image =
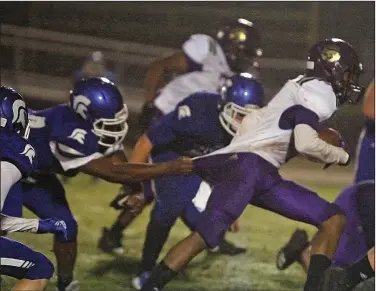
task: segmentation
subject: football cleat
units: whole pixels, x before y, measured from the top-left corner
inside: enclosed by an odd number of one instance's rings
[[[137,290],[141,290],[146,281],[150,278],[151,272],[145,271],[146,272],[141,272],[138,276],[132,279],[132,286]]]
[[[212,249],[209,249],[208,252],[212,254],[221,254],[233,256],[244,253],[247,251],[247,250],[248,249],[237,246],[236,245],[225,240],[223,240],[220,245]]]
[[[112,254],[117,255],[122,255],[124,252],[123,245],[122,247],[121,241],[123,237],[122,233],[116,235],[112,234],[108,228],[103,228],[102,236],[101,237],[98,242],[98,248],[102,250],[103,252]]]
[[[292,235],[290,239],[286,245],[281,248],[277,254],[276,261],[276,265],[279,270],[285,270],[296,261],[300,261],[300,256],[304,249],[309,245],[308,236],[305,230],[297,229]]]
[[[56,291],[78,291],[80,290],[79,285],[79,281],[75,280],[76,281],[71,281],[70,283],[66,285],[67,284],[58,284],[57,288],[56,286]]]

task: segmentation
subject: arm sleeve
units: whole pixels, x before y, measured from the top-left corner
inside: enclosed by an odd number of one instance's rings
[[[16,217],[9,216],[2,214],[0,214],[1,222],[1,230],[8,232],[26,232],[37,233],[39,225],[39,220],[37,219],[28,219]]]
[[[349,155],[343,148],[333,146],[320,139],[316,130],[309,125],[302,123],[295,126],[294,131],[294,137],[295,147],[298,152],[318,159],[325,163],[345,163],[349,160]]]
[[[22,178],[22,175],[20,171],[16,166],[9,162],[5,161],[1,161],[1,206],[0,210],[2,210],[4,204],[10,189],[10,188]]]

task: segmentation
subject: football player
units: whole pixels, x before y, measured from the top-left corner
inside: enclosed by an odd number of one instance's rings
[[[375,179],[375,122],[374,120],[375,116],[374,112],[375,108],[374,97],[374,79],[369,85],[366,92],[364,101],[363,106],[363,114],[365,118],[365,124],[364,128],[361,133],[358,144],[356,168],[355,181],[356,183],[362,181]]]
[[[348,165],[351,156],[342,148],[331,145],[320,139],[317,132],[320,123],[330,118],[339,105],[347,101],[358,102],[362,88],[357,84],[362,68],[355,51],[350,44],[340,39],[332,38],[317,43],[310,49],[305,74],[288,81],[266,106],[245,117],[237,134],[228,146],[205,156],[194,159],[194,171],[211,184],[212,192],[205,210],[201,216],[195,231],[186,238],[175,245],[167,254],[160,264],[156,266],[142,289],[143,291],[160,290],[190,261],[205,248],[214,247],[219,244],[223,234],[228,228],[241,214],[249,203],[280,214],[286,217],[313,225],[320,229],[312,243],[311,256],[307,279],[304,289],[308,291],[319,290],[321,280],[325,271],[330,265],[345,224],[345,217],[338,205],[326,201],[313,192],[293,182],[283,179],[279,174],[279,167],[285,163],[293,142],[297,152],[325,163]]]
[[[212,152],[229,144],[239,126],[241,121],[246,114],[251,114],[263,105],[263,88],[249,73],[234,75],[221,90],[222,94],[203,92],[199,92],[192,95],[180,102],[174,111],[162,117],[150,127],[147,133],[140,137],[130,158],[130,162],[145,162],[150,154],[152,162],[164,162],[172,160],[181,155],[194,157]],[[153,181],[153,186],[156,198],[147,229],[142,256],[141,269],[137,277],[133,279],[132,284],[138,291],[150,274],[168,237],[170,231],[179,216],[189,229],[195,230],[200,213],[191,202],[202,185],[202,179],[198,176],[175,176],[164,176]]]
[[[241,73],[251,64],[253,77],[259,68],[256,59],[262,55],[260,36],[259,32],[253,23],[245,19],[240,18],[218,31],[215,37],[202,34],[192,35],[183,45],[181,51],[152,63],[149,68],[144,82],[145,102],[140,117],[139,125],[144,132],[151,123],[160,117],[173,111],[178,103],[188,96],[200,91],[215,93],[227,77],[233,76],[233,71]],[[119,254],[124,252],[121,242],[124,229],[131,223],[138,214],[142,212],[142,208],[136,214],[124,209],[110,229],[104,228],[102,236],[98,243],[98,247],[104,251]],[[158,91],[164,75],[167,71],[181,74]],[[226,254],[236,252],[238,248],[227,245],[221,247],[219,251]],[[121,187],[119,195],[112,204],[118,199],[129,193],[128,187]],[[147,198],[148,205],[153,199],[153,195]],[[150,189],[152,185],[146,185]]]
[[[374,156],[374,81],[372,81],[366,92],[363,107],[363,112],[366,118],[366,126],[361,135],[358,153],[358,165],[356,169],[355,185],[350,186],[341,193],[337,198],[336,202],[345,212],[347,219],[347,223],[332,264],[341,267],[352,264],[374,245]],[[277,268],[281,270],[287,269],[290,265],[296,261],[300,263],[305,271],[309,267],[310,247],[307,232],[298,228],[292,235],[289,241],[277,254]],[[358,184],[365,181],[365,184]]]
[[[254,58],[262,55],[262,50],[260,47],[260,36],[258,30],[253,23],[245,19],[240,18],[236,21],[230,23],[222,29],[218,31],[216,36],[212,37],[204,34],[196,34],[191,36],[183,45],[181,51],[177,52],[172,55],[154,62],[150,65],[144,82],[145,100],[141,116],[141,125],[146,129],[149,125],[152,117],[156,118],[162,115],[167,114],[173,111],[178,103],[188,96],[196,92],[201,91],[216,92],[221,83],[223,77],[230,77],[235,72],[243,72],[250,63],[258,66]],[[159,91],[158,90],[164,74],[168,72],[180,73],[180,76],[176,77]]]
[[[40,111],[33,111],[30,117],[30,130],[29,141],[39,156],[36,173],[32,174],[29,179],[16,184],[10,191],[13,203],[21,203],[41,218],[56,217],[65,221],[68,231],[66,241],[60,233],[55,235],[53,248],[57,261],[57,271],[58,275],[57,290],[78,290],[78,282],[73,280],[73,271],[76,259],[77,245],[77,223],[71,211],[66,197],[64,188],[57,178],[56,173],[71,176],[81,172],[98,177],[110,182],[124,184],[128,182],[153,178],[165,174],[179,174],[190,173],[192,166],[192,161],[188,158],[182,158],[175,161],[154,165],[148,164],[128,164],[121,146],[128,129],[127,123],[128,111],[121,94],[114,83],[105,78],[89,78],[77,82],[71,91],[69,104],[64,104]],[[4,212],[9,215],[20,216],[20,213],[12,213],[12,209],[4,207]],[[133,182],[132,186],[141,189],[141,183]]]
[[[28,134],[28,115],[26,106],[22,96],[12,89],[1,85],[0,90],[0,109],[1,125],[0,130],[1,140],[0,147],[1,169],[1,199],[0,212],[7,201],[9,189],[23,177],[27,176],[35,169],[37,164],[35,152],[33,148],[26,139]],[[30,290],[41,291],[45,289],[48,281],[52,276],[54,271],[53,265],[47,257],[40,253],[19,242],[0,236],[0,275],[5,275],[20,279],[12,290]],[[54,233],[59,234],[66,238],[67,230],[64,221],[60,221],[51,218],[43,220],[33,219],[27,219],[5,215],[1,212],[0,214],[1,222],[1,232],[8,232]],[[19,204],[19,209],[23,206]]]

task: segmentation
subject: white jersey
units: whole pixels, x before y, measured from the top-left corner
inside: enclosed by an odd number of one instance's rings
[[[266,107],[254,111],[245,117],[237,134],[228,146],[212,153],[210,155],[238,152],[251,152],[257,154],[275,166],[280,167],[286,160],[292,136],[294,130],[294,126],[288,126],[289,122],[289,118],[294,119],[294,115],[289,115],[289,111],[302,107],[311,111],[316,114],[319,122],[326,120],[333,114],[336,109],[336,97],[331,86],[325,82],[317,79],[300,76],[295,79],[288,81],[269,103]]]
[[[222,80],[222,76],[232,76],[233,74],[228,65],[223,51],[219,44],[214,39],[207,35],[201,34],[195,34],[190,37],[183,45],[182,49],[187,56],[193,61],[200,66],[200,70],[198,70],[184,74],[175,78],[169,83],[161,89],[160,93],[155,100],[155,106],[165,114],[167,114],[173,111],[178,103],[188,96],[199,91],[217,92]]]

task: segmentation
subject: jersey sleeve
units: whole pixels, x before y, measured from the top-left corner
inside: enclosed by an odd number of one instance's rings
[[[336,97],[331,87],[331,86],[320,80],[315,79],[304,83],[301,86],[297,96],[297,104],[300,105],[313,112],[318,116],[320,122],[324,121],[330,118],[337,108]]]
[[[99,152],[98,139],[91,131],[89,128],[79,127],[75,124],[66,124],[64,127],[57,129],[50,141],[50,149],[61,165],[64,171],[77,168],[82,166],[94,159],[100,158],[104,155]]]
[[[211,41],[215,43],[213,39],[206,35],[202,34],[196,34],[194,35],[193,35],[183,44],[182,48],[187,57],[192,61],[198,64],[202,64],[204,59],[207,57],[210,52],[210,49]]]
[[[13,135],[15,136],[10,136],[5,139],[7,140],[2,140],[2,144],[1,161],[7,161],[14,165],[18,168],[24,178],[28,176],[37,168],[37,157],[34,148],[30,145],[28,141],[19,136]]]

